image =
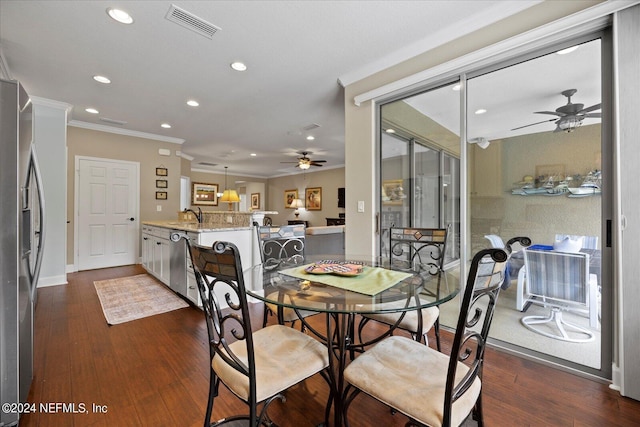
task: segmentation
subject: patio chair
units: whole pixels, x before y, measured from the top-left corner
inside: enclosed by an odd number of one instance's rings
[[[524,298],[524,303],[530,303],[542,306],[550,310],[549,315],[537,315],[525,316],[521,320],[524,326],[535,332],[551,338],[573,342],[585,342],[592,341],[595,337],[593,332],[589,329],[567,321],[563,316],[563,312],[570,311],[588,314],[590,327],[597,328],[598,322],[598,287],[596,274],[589,274],[589,255],[585,253],[569,253],[550,251],[525,250],[525,267],[527,271],[527,277]]]

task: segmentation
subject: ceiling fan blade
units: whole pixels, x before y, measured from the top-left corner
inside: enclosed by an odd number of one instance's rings
[[[560,113],[556,112],[546,111],[538,111],[533,113],[538,114],[547,114],[554,115],[560,117],[564,116],[565,114]]]
[[[588,112],[600,109],[601,107],[601,103],[599,103],[583,109],[578,112],[577,114],[587,113]]]
[[[294,164],[295,163],[296,164],[300,162],[296,161],[294,162],[279,162],[282,163],[289,163]]]
[[[310,165],[315,166],[321,166],[319,167],[323,166],[323,165],[314,161],[312,161],[311,160]]]
[[[328,161],[325,160],[312,160],[312,162],[324,163]]]
[[[557,120],[558,119],[554,118],[552,119],[546,120],[530,124],[518,127],[511,129],[511,131],[518,130],[527,127],[540,124],[549,122]]]
[[[590,113],[583,116],[586,118],[601,118],[601,113]]]

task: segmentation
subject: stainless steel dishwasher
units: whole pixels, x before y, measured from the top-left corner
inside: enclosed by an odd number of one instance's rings
[[[186,257],[187,255],[185,239],[180,239],[176,242],[170,240],[170,286],[172,290],[181,295],[187,297],[187,286],[186,263]]]

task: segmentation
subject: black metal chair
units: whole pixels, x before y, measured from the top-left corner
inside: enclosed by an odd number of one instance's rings
[[[261,258],[264,268],[268,269],[277,267],[283,259],[297,258],[295,262],[303,263],[305,258],[305,245],[306,229],[305,224],[273,226],[260,226],[257,222],[253,222],[256,229]],[[317,312],[301,311],[290,308],[277,307],[267,303],[265,307],[263,321],[263,326],[267,325],[269,315],[277,315],[279,324],[284,324],[289,322],[294,326],[296,321],[311,315],[317,314]],[[300,328],[304,331],[304,323]]]
[[[391,268],[409,269],[420,274],[433,275],[440,275],[443,269],[448,232],[448,228],[401,228],[392,226],[389,230],[389,260]],[[416,341],[423,341],[426,345],[428,342],[426,334],[432,326],[435,332],[437,349],[440,350],[440,340],[439,311],[438,307],[429,307],[424,309],[410,311],[370,314],[363,315],[358,327],[360,342],[362,342],[362,331],[367,323],[372,320],[389,325],[392,329],[398,328],[410,332]]]
[[[408,425],[449,426],[462,424],[471,413],[479,426],[483,425],[481,390],[485,347],[496,303],[505,275],[505,271],[510,253],[510,246],[503,249],[494,248],[481,250],[473,257],[463,297],[450,357],[407,337],[395,336],[386,338],[360,355],[345,369],[344,378],[349,384],[345,391],[345,420],[350,404],[361,391],[367,394],[409,417]]]
[[[280,325],[275,325],[252,331],[239,251],[233,243],[216,241],[211,248],[190,244],[187,236],[181,233],[174,233],[171,237],[174,242],[185,237],[192,261],[205,316],[209,340],[210,364],[210,386],[204,426],[216,426],[229,423],[241,423],[252,427],[271,423],[267,413],[268,406],[276,399],[284,400],[283,391],[313,375],[319,373],[329,382],[327,368],[329,364],[327,349],[322,343],[295,329]],[[249,414],[230,417],[211,423],[214,401],[221,382],[234,394],[249,406]],[[326,407],[325,423],[328,419],[329,406]],[[223,307],[223,301],[229,308]]]

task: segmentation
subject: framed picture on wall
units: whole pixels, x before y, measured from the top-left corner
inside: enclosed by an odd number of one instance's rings
[[[192,205],[217,206],[218,204],[218,199],[217,195],[218,191],[218,184],[201,183],[195,182],[192,185]]]
[[[157,167],[156,170],[156,176],[168,176],[168,169],[163,167]]]
[[[251,206],[250,204],[251,209],[259,209],[260,207],[260,193],[252,193],[251,196]]]
[[[156,180],[156,187],[159,188],[168,188],[168,181],[166,180]]]
[[[291,207],[291,202],[292,204],[293,200],[298,198],[298,193],[297,189],[292,189],[290,190],[285,190],[284,193],[284,200],[285,208],[289,208],[293,209],[295,208]]]
[[[382,199],[383,205],[402,205],[404,200],[406,197],[403,187],[403,182],[402,178],[397,180],[387,180],[383,181],[382,188]]]
[[[308,210],[322,210],[322,187],[315,187],[313,188],[307,188],[305,191],[305,208]]]
[[[156,194],[156,200],[167,200],[167,192],[165,191],[157,191]]]

